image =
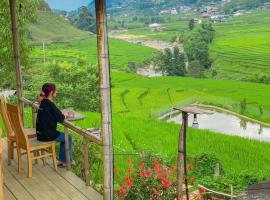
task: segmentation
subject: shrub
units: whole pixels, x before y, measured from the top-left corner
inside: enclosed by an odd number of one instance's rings
[[[78,62],[72,63],[54,63],[50,65],[50,77],[52,82],[56,83],[58,92],[57,95],[57,101],[61,107],[73,107],[80,110],[86,110],[95,112],[99,110],[99,99],[98,72],[96,67],[91,66],[80,60],[76,61]]]
[[[195,173],[199,174],[201,176],[211,176],[211,178],[214,174],[215,169],[217,164],[220,164],[220,160],[213,154],[209,154],[203,153],[203,154],[196,156],[194,160]]]
[[[116,195],[116,199],[129,200],[143,200],[147,199],[154,200],[160,200],[183,199],[184,191],[177,195],[176,188],[177,184],[176,179],[176,166],[168,167],[164,164],[156,157],[151,157],[150,161],[144,160],[140,162],[138,166],[130,159],[128,161],[128,166],[127,173],[123,178],[117,168],[115,168],[115,173],[120,185],[117,191]],[[204,188],[199,190],[194,186],[195,181],[196,182],[195,178],[183,177],[188,180],[190,193],[190,199],[202,199],[203,193],[205,192]],[[192,166],[189,166],[190,171],[191,170]]]

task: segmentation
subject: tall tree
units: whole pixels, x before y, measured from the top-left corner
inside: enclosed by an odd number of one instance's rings
[[[167,71],[168,75],[175,76],[184,76],[185,74],[185,57],[183,53],[182,53],[178,47],[174,47],[173,49],[172,56],[172,60],[171,65],[168,65],[167,67]]]
[[[188,28],[189,26],[189,30],[193,30],[193,29],[195,25],[195,21],[196,20],[192,19],[189,21]]]
[[[0,87],[15,87],[14,63],[12,41],[11,24],[10,20],[9,1],[7,0],[1,0],[0,3],[0,62],[0,77],[1,81],[0,83]],[[34,19],[38,4],[40,0],[16,0],[16,9],[17,13],[19,35],[20,41],[21,64],[25,70],[29,67],[30,60],[29,58],[30,52],[30,48],[26,40],[27,35],[27,31],[26,27],[28,23],[29,23]]]
[[[75,24],[75,26],[82,30],[89,31],[95,33],[96,33],[96,27],[95,22],[96,24],[95,18],[88,8],[86,6],[82,6],[79,11],[79,15],[77,19],[74,24]]]

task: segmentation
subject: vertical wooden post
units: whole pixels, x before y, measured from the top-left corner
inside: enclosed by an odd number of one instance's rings
[[[64,128],[65,138],[65,146],[66,160],[67,168],[69,171],[71,164],[70,158],[69,147],[69,139],[68,128],[66,127]]]
[[[90,184],[90,179],[89,175],[90,177],[89,170],[89,162],[88,155],[89,157],[88,149],[89,151],[88,146],[88,144],[89,142],[87,138],[85,136],[83,139],[83,144],[84,160],[84,172],[86,185],[89,186]]]
[[[32,105],[32,127],[35,128],[36,128],[36,110]]]
[[[182,112],[182,126],[179,134],[178,153],[177,172],[177,193],[178,195],[181,194],[181,200],[183,199],[182,193],[183,191],[184,175],[187,175],[186,168],[186,140],[185,142],[186,136],[186,132],[188,124],[188,113],[184,112]],[[185,189],[188,191],[188,188]],[[187,194],[187,198],[188,200],[188,196]]]
[[[100,86],[100,100],[101,112],[102,126],[101,131],[103,143],[103,163],[104,171],[103,169],[104,177],[104,197],[103,195],[104,200],[113,200],[113,191],[114,193],[113,184],[114,184],[113,177],[113,152],[112,129],[111,99],[110,76],[109,51],[108,46],[107,20],[106,19],[106,0],[95,0],[96,12],[97,39],[98,53],[99,74]]]
[[[13,47],[14,59],[15,64],[16,80],[16,88],[19,107],[23,122],[24,122],[24,115],[23,110],[24,104],[21,100],[21,99],[23,95],[22,76],[20,62],[20,51],[19,40],[17,24],[16,13],[16,5],[15,1],[17,0],[9,0],[10,7],[10,11],[12,30]]]

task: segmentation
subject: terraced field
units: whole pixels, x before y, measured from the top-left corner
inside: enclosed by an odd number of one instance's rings
[[[214,62],[214,69],[217,70],[219,78],[230,78],[235,80],[244,79],[256,79],[256,75],[263,75],[270,76],[270,11],[259,12],[255,11],[253,12],[239,17],[235,17],[224,23],[215,24],[216,36],[215,40],[211,48],[211,57]]]
[[[68,62],[77,60],[78,58],[82,59],[87,60],[87,62],[91,64],[96,65],[97,59],[96,37],[91,36],[87,39],[71,42],[61,43],[57,43],[47,46],[45,50],[46,58],[47,62],[57,61],[61,62],[64,61]],[[154,49],[138,44],[131,44],[127,42],[121,40],[111,39],[110,42],[110,48],[111,66],[114,68],[123,69],[127,68],[129,62],[133,62],[138,65],[142,64],[145,59],[151,58],[155,51]],[[43,50],[41,44],[40,46],[36,46],[33,50],[32,56],[32,60],[38,63],[43,63]]]
[[[123,113],[130,116],[147,118],[151,117],[155,117],[169,110],[173,106],[197,102],[215,105],[237,112],[240,112],[240,103],[244,98],[247,102],[247,109],[245,115],[267,122],[270,122],[270,105],[268,100],[270,97],[270,85],[244,82],[224,80],[202,79],[171,77],[147,78],[135,75],[129,77],[129,79],[121,79],[121,73],[113,73],[114,80],[113,97],[113,109],[114,113]],[[259,109],[260,105],[263,109],[263,114],[261,115]]]

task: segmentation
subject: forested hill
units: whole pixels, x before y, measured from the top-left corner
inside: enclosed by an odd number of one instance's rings
[[[270,0],[214,0],[161,0],[107,0],[108,14],[115,14],[132,13],[136,12],[136,14],[147,14],[151,15],[158,12],[163,9],[170,8],[182,5],[192,6],[195,7],[200,6],[207,3],[217,3],[223,6],[225,11],[232,12],[241,9],[252,9],[261,6],[265,3],[270,1]],[[94,8],[94,0],[89,4],[89,8],[92,9]],[[144,12],[147,10],[149,12]]]

